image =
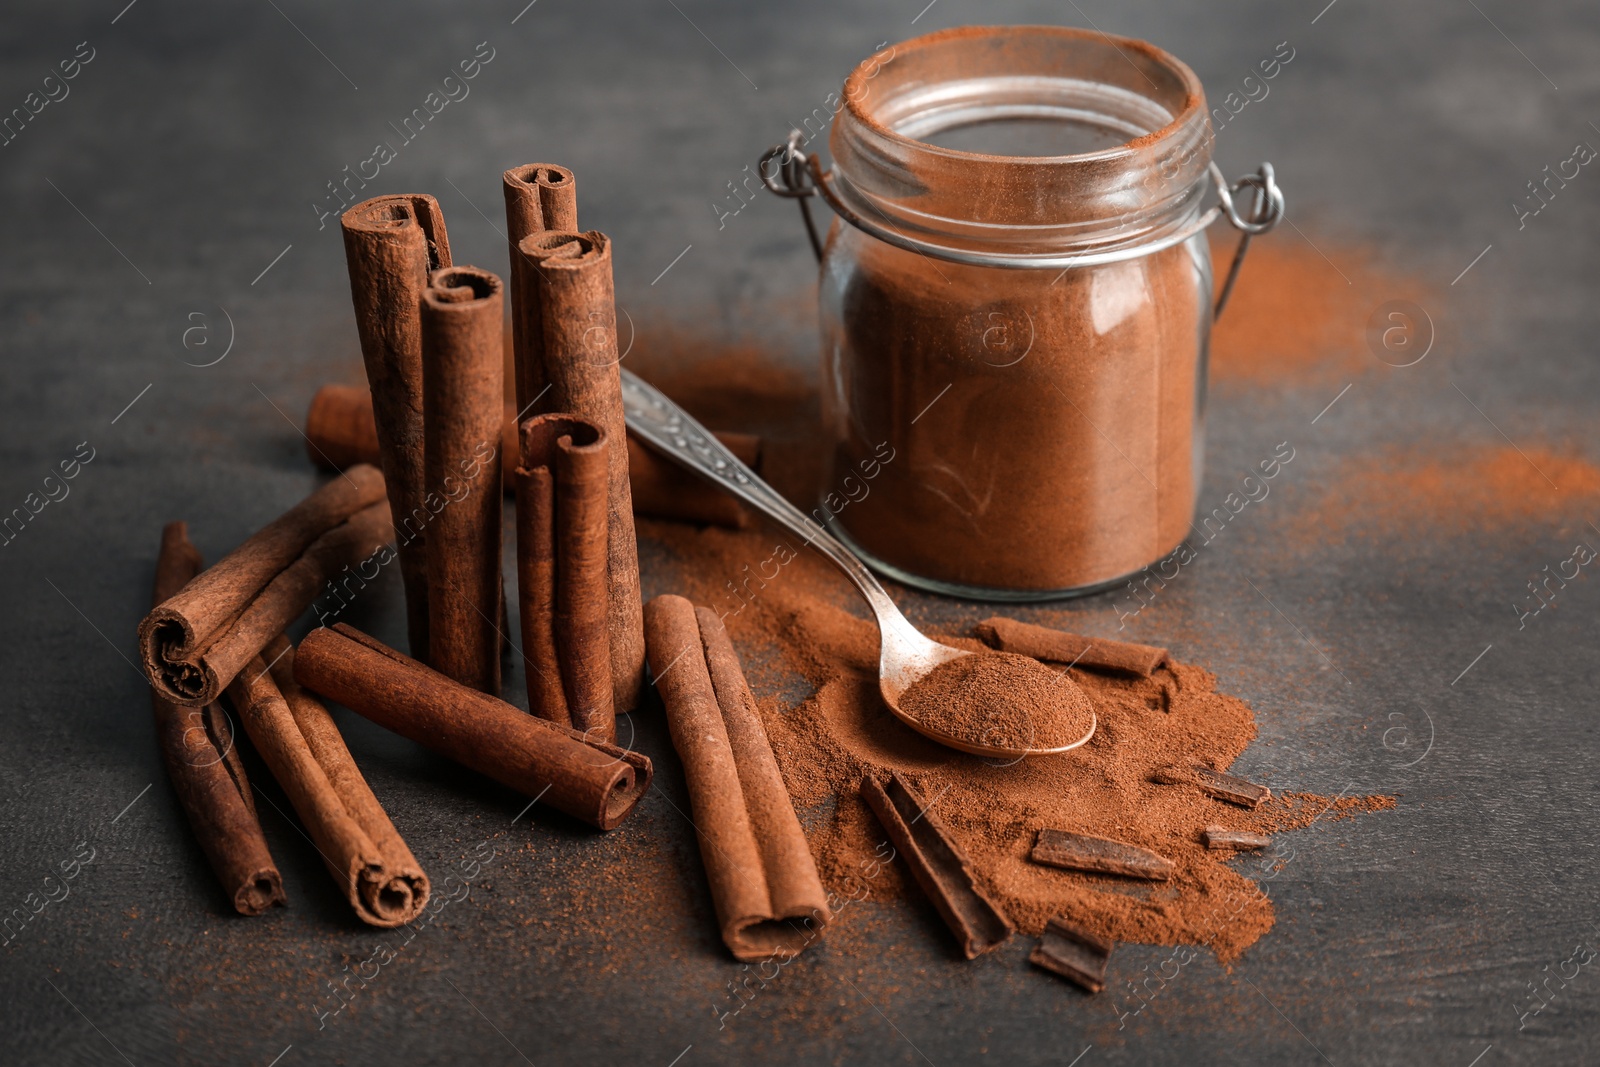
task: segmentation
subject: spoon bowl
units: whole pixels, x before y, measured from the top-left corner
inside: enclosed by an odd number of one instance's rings
[[[799,536],[844,572],[872,608],[880,633],[879,690],[889,711],[908,727],[945,746],[977,756],[1013,759],[1067,752],[1084,744],[1094,735],[1098,717],[1092,717],[1087,733],[1068,745],[1046,748],[1015,748],[986,744],[951,736],[904,713],[899,705],[906,690],[941,664],[973,653],[934,641],[914,628],[863,562],[827,530],[771,488],[708,431],[670,399],[626,369],[621,369],[623,401],[628,428],[663,454],[722,487]]]

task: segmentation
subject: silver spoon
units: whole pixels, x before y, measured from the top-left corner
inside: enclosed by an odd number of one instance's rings
[[[1092,717],[1088,731],[1078,740],[1060,747],[1019,749],[976,743],[949,735],[905,714],[898,705],[906,689],[940,664],[972,653],[930,640],[909,622],[863,562],[828,531],[770,487],[693,418],[662,393],[626,369],[621,369],[623,403],[628,428],[662,453],[705,478],[722,484],[727,490],[798,535],[843,571],[869,603],[881,632],[879,688],[888,709],[907,726],[945,746],[978,756],[1015,758],[1063,753],[1086,743],[1094,734],[1098,717]]]

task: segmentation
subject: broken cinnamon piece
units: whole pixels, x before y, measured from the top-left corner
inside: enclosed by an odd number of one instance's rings
[[[656,685],[664,705],[673,744],[683,764],[694,824],[723,939],[735,957],[746,962],[794,958],[813,941],[832,916],[805,836],[797,818],[734,648],[717,614],[675,595],[655,597],[645,608],[647,647]]]
[[[255,746],[291,802],[313,844],[359,918],[372,926],[391,928],[414,920],[421,914],[430,894],[429,880],[362,777],[327,710],[293,681],[293,650],[281,636],[265,649],[270,665],[259,656],[229,685],[229,696]]]
[[[452,266],[448,237],[438,201],[424,193],[374,197],[354,206],[340,216],[355,316],[368,383],[372,393],[380,456],[395,526],[401,533],[397,547],[405,593],[410,649],[418,658],[428,658],[427,632],[426,529],[432,510],[427,503],[425,477],[421,303],[431,271]]]
[[[1025,623],[1005,617],[992,617],[977,624],[973,630],[982,641],[997,650],[1025,655],[1038,659],[1071,664],[1075,667],[1148,677],[1163,666],[1170,667],[1172,662],[1169,652],[1163,648],[1082,635]]]
[[[1271,796],[1270,789],[1216,770],[1203,764],[1196,763],[1186,766],[1175,765],[1160,769],[1151,775],[1151,780],[1161,784],[1193,784],[1211,797],[1251,809],[1257,808]]]
[[[1114,840],[1061,830],[1045,828],[1040,830],[1030,857],[1035,862],[1070,870],[1112,874],[1157,881],[1167,881],[1175,866],[1170,860],[1148,849]]]
[[[244,915],[258,915],[286,901],[279,871],[271,856],[258,819],[247,773],[240,757],[232,725],[219,705],[212,703],[201,708],[181,707],[165,699],[152,687],[152,703],[158,741],[166,771],[197,840],[236,911]],[[154,598],[157,605],[178,593],[203,567],[199,552],[187,539],[185,523],[178,521],[164,526],[156,570]]]
[[[143,667],[156,691],[165,699],[184,706],[202,707],[215,701],[240,670],[307,608],[342,567],[356,564],[383,546],[393,536],[382,475],[372,466],[358,465],[318,489],[150,612],[138,627]]]
[[[303,686],[340,703],[381,726],[603,830],[613,829],[634,809],[651,784],[652,762],[644,755],[584,737],[581,733],[526,713],[502,700],[462,685],[345,624],[314,630],[302,641],[295,658],[294,677]]]
[[[1106,970],[1114,944],[1074,925],[1062,915],[1049,920],[1039,943],[1029,956],[1029,962],[1059,975],[1077,984],[1090,993],[1098,993],[1103,989]]]
[[[1247,831],[1234,831],[1218,825],[1208,825],[1202,832],[1202,839],[1207,848],[1213,850],[1255,850],[1265,848],[1271,844],[1271,837]]]
[[[885,785],[870,773],[862,779],[859,791],[917,881],[957,939],[967,960],[997,947],[1011,935],[1014,926],[976,881],[971,861],[942,820],[927,806],[897,771]]]

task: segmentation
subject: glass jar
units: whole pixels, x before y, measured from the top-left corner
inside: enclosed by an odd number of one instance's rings
[[[1211,319],[1212,270],[1203,228],[1221,212],[1205,203],[1213,185],[1236,217],[1210,156],[1212,137],[1201,83],[1185,64],[1147,43],[1060,27],[974,27],[934,33],[881,51],[850,74],[830,138],[832,172],[788,146],[838,216],[821,251],[822,401],[831,454],[822,507],[835,531],[875,569],[905,583],[948,594],[993,600],[1043,600],[1102,589],[1170,553],[1190,531],[1202,463],[1206,357]]]

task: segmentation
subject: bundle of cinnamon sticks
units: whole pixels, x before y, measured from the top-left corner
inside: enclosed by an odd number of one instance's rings
[[[643,691],[645,649],[630,475],[617,355],[610,241],[603,234],[577,230],[574,177],[565,168],[534,164],[503,175],[512,258],[509,287],[491,272],[455,263],[439,202],[424,194],[381,196],[355,205],[341,219],[367,389],[318,397],[306,436],[316,459],[339,474],[205,571],[180,522],[164,532],[154,608],[138,628],[168,770],[193,826],[236,910],[255,915],[286,897],[266,846],[237,744],[250,737],[357,915],[374,926],[409,922],[427,902],[430,882],[357,769],[318,694],[604,830],[629,815],[652,779],[649,758],[615,747],[615,715],[635,709]],[[325,590],[343,604],[395,560],[404,590],[409,656],[335,621],[337,613],[318,609],[318,628],[295,651],[285,634]],[[498,699],[510,614],[501,568],[502,485],[516,491],[517,600],[531,716]],[[517,405],[507,413],[502,324],[509,289]],[[241,730],[218,702],[226,693]]]

